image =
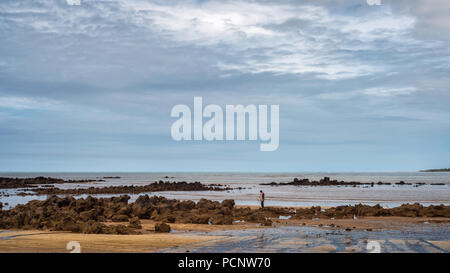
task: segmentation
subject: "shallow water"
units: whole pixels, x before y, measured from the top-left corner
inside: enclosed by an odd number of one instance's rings
[[[378,204],[389,207],[397,206],[403,203],[419,202],[425,205],[436,204],[443,204],[450,205],[450,172],[435,173],[413,172],[373,172],[371,173],[0,173],[0,176],[19,177],[26,177],[47,176],[68,179],[94,179],[106,176],[120,176],[120,179],[108,179],[104,182],[81,184],[59,184],[55,186],[62,188],[74,188],[99,187],[115,185],[144,185],[158,180],[171,181],[185,181],[190,182],[199,181],[206,184],[222,184],[234,187],[244,187],[244,189],[224,192],[211,191],[189,192],[166,192],[148,193],[152,195],[162,195],[169,198],[197,200],[204,198],[213,200],[234,199],[237,205],[258,205],[259,190],[264,190],[266,197],[266,206],[310,206],[314,205],[327,206],[332,206],[362,203],[372,205]],[[312,180],[317,180],[325,176],[343,181],[376,182],[380,181],[393,183],[401,181],[416,183],[420,182],[429,183],[442,183],[446,185],[427,185],[416,187],[407,185],[403,186],[395,185],[346,187],[327,186],[317,187],[282,186],[278,187],[258,185],[262,183],[274,182],[288,182],[296,178],[308,178]],[[0,202],[7,203],[12,206],[36,199],[44,200],[47,196],[28,196],[22,197],[14,195],[17,191],[15,188],[8,190],[0,190]],[[131,195],[132,200],[143,194]],[[102,196],[114,196],[112,195],[98,195]]]
[[[367,244],[371,241],[376,241],[380,247],[380,252],[418,252],[422,253],[429,252],[449,252],[449,250],[439,247],[435,241],[450,241],[450,226],[429,225],[410,227],[403,230],[389,230],[369,232],[367,231],[357,231],[353,230],[349,232],[342,230],[330,230],[311,227],[287,226],[273,228],[241,230],[234,230],[211,232],[206,234],[213,235],[228,236],[224,239],[214,243],[205,245],[191,245],[166,249],[165,252],[216,252],[223,253],[256,252],[339,252],[347,251],[354,252],[371,252],[373,249]]]

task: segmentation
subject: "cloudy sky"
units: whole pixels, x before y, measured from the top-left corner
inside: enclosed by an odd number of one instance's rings
[[[381,0],[382,5],[368,5],[365,0],[333,1],[197,1],[81,0],[81,5],[69,5],[66,0],[2,0],[0,4],[0,171],[379,171],[412,170],[450,166],[450,2],[446,0],[424,1]],[[280,104],[280,146],[276,152],[259,152],[259,142],[175,142],[169,134],[174,119],[169,114],[175,104],[193,105],[193,96],[202,96],[205,104]]]

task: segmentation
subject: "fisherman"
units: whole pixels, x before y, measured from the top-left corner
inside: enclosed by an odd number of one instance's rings
[[[264,209],[264,205],[265,195],[263,191],[261,189],[260,191],[259,200],[261,204],[261,208]]]

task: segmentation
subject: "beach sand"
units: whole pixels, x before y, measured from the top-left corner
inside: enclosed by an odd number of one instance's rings
[[[445,226],[450,225],[450,219],[446,218],[376,217],[367,217],[355,219],[325,219],[313,220],[309,219],[299,220],[274,220],[272,227],[265,227],[251,223],[242,223],[231,225],[174,224],[170,224],[172,233],[154,233],[155,222],[150,220],[142,220],[142,234],[138,235],[81,234],[76,233],[32,230],[22,231],[0,231],[0,252],[57,252],[68,253],[66,246],[69,241],[79,241],[82,253],[101,252],[184,252],[197,249],[214,249],[214,244],[225,245],[234,243],[239,245],[239,240],[251,238],[228,235],[224,236],[219,234],[226,232],[240,232],[276,229],[284,227],[307,227],[322,230],[338,231],[345,234],[350,234],[357,231],[371,234],[378,231],[395,230],[400,231],[406,228],[422,227],[430,225]],[[308,243],[303,239],[283,241],[283,247],[307,247],[307,252],[332,252],[337,251],[336,245],[330,245],[330,241],[323,238],[318,238]],[[450,241],[435,240],[431,243],[442,249],[438,251],[450,251]],[[359,245],[348,245],[343,249],[338,252],[359,252],[365,250]],[[395,244],[400,247],[414,242],[399,240],[391,240],[390,244]],[[426,251],[435,252],[437,248],[433,247]],[[107,223],[113,225],[122,223]]]
[[[217,236],[207,236],[182,234],[164,234],[160,233],[136,235],[116,235],[94,234],[83,234],[62,232],[30,231],[13,231],[9,232],[0,233],[0,253],[10,252],[21,253],[25,252],[30,253],[44,252],[42,253],[52,252],[67,253],[71,251],[66,249],[68,242],[75,241],[80,243],[81,247],[81,252],[85,253],[116,252],[153,252],[161,249],[196,243],[208,243],[223,237]],[[3,239],[11,235],[14,238]]]

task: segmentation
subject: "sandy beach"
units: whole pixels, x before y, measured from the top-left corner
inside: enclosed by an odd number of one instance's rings
[[[446,218],[371,217],[361,219],[311,220],[277,220],[272,227],[264,227],[258,224],[213,225],[191,224],[171,224],[172,231],[168,233],[154,233],[155,222],[150,220],[142,220],[142,226],[143,234],[137,235],[81,234],[66,232],[47,231],[37,230],[0,230],[0,253],[68,253],[72,251],[65,248],[70,241],[77,241],[81,247],[80,251],[84,253],[105,253],[120,252],[124,253],[143,252],[211,252],[218,251],[225,245],[231,247],[226,251],[239,250],[239,246],[246,246],[250,240],[258,241],[267,231],[270,235],[279,232],[285,232],[285,228],[297,228],[295,234],[286,233],[290,236],[285,240],[278,240],[277,244],[270,244],[276,248],[289,249],[296,252],[368,252],[363,246],[369,240],[381,243],[389,242],[390,247],[394,246],[397,252],[416,252],[420,249],[429,252],[450,252],[450,244],[448,240],[413,238],[408,236],[402,239],[394,238],[386,240],[386,236],[374,236],[370,234],[386,234],[390,231],[413,230],[419,230],[425,225],[430,225],[445,232],[449,231],[450,219]],[[343,243],[344,249],[340,248],[338,243],[329,240],[330,234],[344,233]],[[255,251],[267,251],[266,245],[256,245]],[[313,240],[307,236],[311,234],[311,228],[317,232]],[[419,248],[420,244],[425,244],[427,248]],[[359,237],[360,233],[366,233],[365,237]]]

